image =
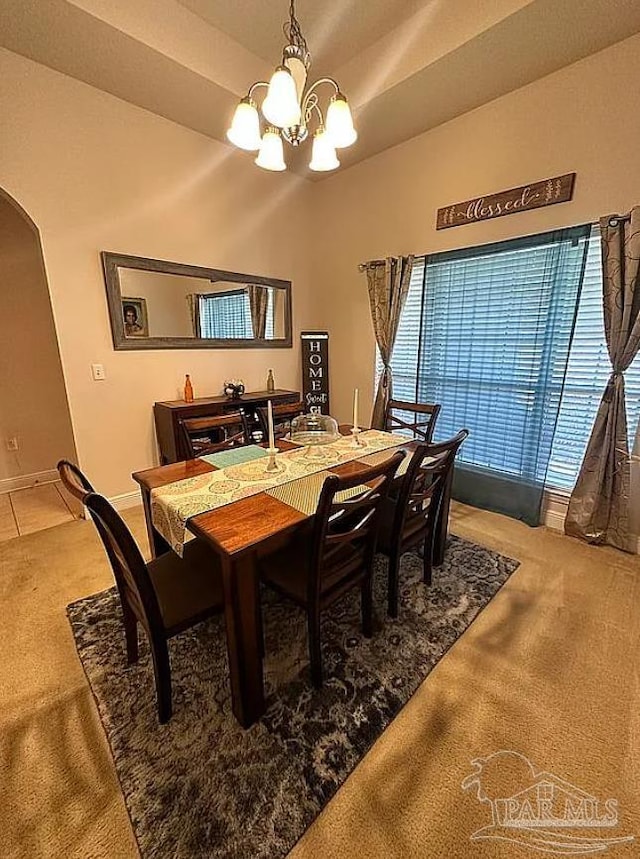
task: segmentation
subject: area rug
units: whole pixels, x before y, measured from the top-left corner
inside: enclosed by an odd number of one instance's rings
[[[174,716],[166,726],[157,723],[153,677],[149,653],[141,635],[141,661],[127,668],[119,602],[114,588],[72,603],[67,609],[78,652],[97,702],[142,858],[160,857],[278,858],[286,855],[423,680],[518,566],[518,562],[453,536],[443,566],[435,570],[431,588],[422,583],[422,561],[411,553],[402,560],[399,619],[386,619],[386,560],[377,557],[375,592],[377,622],[374,637],[367,641],[360,632],[359,595],[354,594],[325,615],[322,631],[325,686],[319,691],[310,686],[304,613],[269,592],[264,594],[266,655],[265,674],[268,708],[261,721],[245,732],[231,714],[223,621],[216,617],[171,641]]]

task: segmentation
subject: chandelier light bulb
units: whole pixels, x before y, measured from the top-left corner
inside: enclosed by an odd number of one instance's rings
[[[279,66],[274,73],[269,83],[267,95],[262,105],[262,113],[270,124],[279,128],[286,128],[297,125],[301,118],[301,109],[299,104],[295,82],[291,73],[285,66]]]
[[[256,165],[262,168],[270,171],[279,172],[286,170],[286,165],[284,160],[283,145],[279,130],[274,127],[268,127],[263,135],[259,153],[255,160]]]
[[[336,154],[335,147],[326,130],[321,126],[314,134],[312,154],[312,159],[309,166],[311,170],[318,172],[325,172],[333,170],[339,167],[340,163]]]
[[[337,148],[345,148],[352,145],[357,139],[357,133],[354,127],[351,111],[346,98],[342,93],[338,92],[333,97],[327,110],[326,131],[333,144]]]
[[[242,99],[237,106],[233,118],[232,123],[226,134],[229,141],[239,148],[248,151],[258,151],[261,146],[261,139],[259,121],[259,115],[255,103],[248,97]]]
[[[348,102],[334,77],[323,76],[310,83],[308,76],[311,64],[311,55],[295,11],[295,0],[289,0],[289,18],[283,28],[288,41],[283,48],[281,65],[277,66],[269,81],[259,80],[254,82],[236,108],[231,124],[226,134],[229,141],[241,149],[258,153],[254,160],[256,165],[266,170],[280,172],[286,170],[283,141],[297,148],[313,135],[313,143],[310,169],[319,172],[333,171],[341,165],[335,150],[351,146],[358,138]],[[259,91],[265,94],[259,109],[253,101],[254,92]],[[261,122],[267,129],[261,136]]]

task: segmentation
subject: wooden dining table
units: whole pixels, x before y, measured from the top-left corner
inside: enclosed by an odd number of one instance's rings
[[[308,527],[312,516],[305,514],[264,491],[192,517],[187,524],[188,531],[207,543],[220,559],[222,573],[226,635],[233,713],[242,726],[247,728],[259,719],[266,707],[264,691],[262,622],[259,589],[258,558],[296,538],[301,528]],[[182,480],[218,470],[215,466],[202,459],[194,459],[135,472],[132,477],[140,486],[151,553],[154,558],[173,549],[154,526],[151,513],[151,490]],[[439,512],[434,554],[434,566],[442,563],[446,541],[450,492],[448,486]],[[352,460],[335,466],[327,466],[326,470],[339,475],[354,475],[368,467],[360,460]],[[388,450],[390,456],[397,450],[405,450],[409,457],[418,442],[409,440],[405,443]],[[276,444],[281,451],[296,449],[295,445],[279,439]],[[351,429],[340,427],[344,435]]]

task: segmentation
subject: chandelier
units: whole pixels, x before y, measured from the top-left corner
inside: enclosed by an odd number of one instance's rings
[[[334,79],[327,77],[320,78],[307,88],[307,80],[311,59],[307,44],[295,15],[294,0],[290,1],[289,20],[283,28],[288,43],[284,46],[282,64],[277,67],[269,82],[260,81],[253,84],[237,106],[227,136],[231,143],[243,150],[259,152],[254,162],[261,168],[272,171],[285,171],[283,139],[296,148],[307,139],[314,124],[312,155],[309,166],[311,170],[323,172],[333,170],[341,166],[335,150],[353,145],[357,138],[348,102]],[[260,117],[253,93],[262,88],[268,90],[260,108],[266,124],[263,135],[260,128]],[[321,109],[319,91],[324,87],[330,87],[332,91],[325,117]]]

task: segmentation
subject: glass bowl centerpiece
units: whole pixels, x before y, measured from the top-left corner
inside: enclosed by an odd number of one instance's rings
[[[340,436],[337,421],[329,415],[311,413],[297,416],[291,421],[290,438],[291,442],[306,447],[306,456],[323,456],[323,452],[318,448],[336,441]]]

